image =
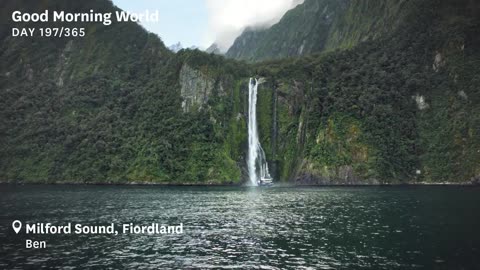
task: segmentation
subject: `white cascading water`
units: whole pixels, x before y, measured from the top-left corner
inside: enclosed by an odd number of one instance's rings
[[[269,172],[268,167],[268,163],[266,162],[265,153],[261,145],[258,137],[257,116],[256,108],[257,98],[258,80],[250,78],[249,85],[249,90],[248,131],[248,156],[247,160],[248,166],[249,177],[251,184],[255,186],[258,185],[258,180],[264,178],[271,178]]]

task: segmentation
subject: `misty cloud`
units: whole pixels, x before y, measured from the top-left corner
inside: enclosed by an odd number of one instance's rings
[[[278,22],[285,13],[288,10],[303,2],[303,0],[264,0],[260,1],[256,0],[206,0],[209,19],[208,30],[205,37],[205,44],[208,46],[215,41],[223,51],[227,50],[246,27],[256,27],[261,28],[268,27]]]

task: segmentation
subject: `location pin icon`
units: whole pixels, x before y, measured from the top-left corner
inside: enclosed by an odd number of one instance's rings
[[[13,221],[12,225],[13,229],[16,233],[17,235],[21,229],[22,225],[22,223],[18,220],[14,220],[16,221]]]

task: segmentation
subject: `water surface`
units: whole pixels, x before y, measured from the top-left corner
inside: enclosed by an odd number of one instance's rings
[[[142,268],[165,269],[173,268],[286,269],[480,269],[480,189],[471,187],[380,187],[296,188],[191,187],[127,186],[22,186],[0,185],[0,269],[53,267],[72,268]],[[154,222],[168,224],[184,223],[184,233],[180,235],[37,235],[15,234],[9,225],[16,219],[29,223],[49,222],[61,225],[70,222],[90,225],[132,223],[144,225]],[[47,249],[24,249],[26,238],[47,241]]]

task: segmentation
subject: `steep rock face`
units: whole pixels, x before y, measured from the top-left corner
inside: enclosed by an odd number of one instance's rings
[[[267,29],[246,29],[235,41],[225,55],[232,58],[253,61],[259,61],[269,59],[275,59],[300,56],[327,50],[350,48],[361,42],[378,38],[396,29],[408,11],[408,0],[389,0],[380,2],[371,0],[354,1],[348,0],[306,0],[304,3],[287,12],[280,22]]]
[[[157,36],[147,32],[136,23],[114,23],[108,26],[98,23],[79,24],[68,27],[86,27],[86,36],[81,38],[11,38],[2,26],[0,32],[0,176],[0,181],[49,182],[92,182],[103,183],[148,182],[204,184],[237,183],[241,180],[241,172],[237,160],[242,160],[239,153],[242,122],[237,121],[235,136],[226,143],[225,134],[229,132],[228,121],[237,117],[225,109],[235,86],[235,77],[230,75],[215,75],[213,68],[224,70],[224,60],[196,51],[182,51],[177,54],[170,52]],[[9,20],[12,11],[27,7],[32,13],[45,10],[84,11],[113,12],[115,8],[110,1],[94,0],[75,2],[49,0],[38,2],[21,0],[4,2],[1,19],[7,30],[14,25]],[[182,90],[187,100],[194,101],[190,106],[203,106],[205,110],[182,111]],[[225,73],[234,74],[238,66],[232,65]],[[32,26],[27,23],[21,27]]]
[[[478,15],[479,5],[472,2],[427,1],[422,4],[390,35],[357,45],[350,50],[326,53],[322,55],[257,64],[258,72],[270,82],[259,90],[259,103],[265,115],[259,123],[262,145],[266,145],[267,160],[277,165],[276,175],[280,181],[293,181],[300,184],[343,184],[424,182],[461,182],[476,181],[480,168],[480,141],[479,92],[475,90],[480,87],[478,60],[480,56],[478,49],[480,22]],[[276,145],[276,151],[269,150],[268,145]],[[277,130],[275,136],[271,135],[273,130]]]
[[[188,112],[196,109],[194,108],[200,109],[203,104],[206,104],[207,101],[212,92],[214,85],[214,81],[210,78],[206,76],[199,71],[192,68],[187,64],[184,64],[180,70],[179,81],[181,88],[181,95],[183,99],[182,104],[182,108],[184,112]]]
[[[344,0],[339,2],[327,0],[317,1],[307,0],[302,4],[287,12],[281,20],[270,28],[261,30],[251,29],[246,29],[242,35],[236,39],[233,45],[229,49],[226,54],[227,57],[239,59],[256,61],[265,59],[280,58],[295,56],[306,54],[316,50],[319,51],[323,49],[327,38],[328,30],[332,24],[333,19],[343,6]]]
[[[374,184],[376,180],[366,174],[367,170],[375,171],[372,165],[375,155],[375,147],[367,142],[361,121],[342,113],[324,114],[327,119],[323,121],[314,113],[318,100],[309,100],[309,96],[312,94],[311,85],[308,81],[288,80],[279,80],[261,86],[259,90],[259,129],[260,137],[274,176],[280,181],[291,181],[301,184],[357,184],[367,181]]]
[[[460,182],[478,178],[480,174],[479,50],[480,44],[478,1],[365,1],[305,1],[313,9],[295,9],[299,17],[285,16],[282,21],[292,29],[278,29],[268,42],[283,40],[287,43],[274,43],[282,50],[272,53],[273,58],[316,52],[312,44],[321,45],[322,54],[262,63],[247,64],[196,50],[182,50],[175,54],[166,49],[158,37],[147,33],[134,23],[118,24],[107,27],[100,24],[88,24],[89,34],[83,39],[44,39],[34,42],[28,38],[10,38],[0,27],[0,181],[55,182],[148,182],[202,184],[217,183],[239,183],[244,175],[247,144],[248,77],[256,75],[265,77],[267,81],[259,86],[257,107],[260,139],[276,180],[300,183],[344,184],[440,181]],[[113,8],[108,1],[69,2],[48,0],[31,9],[56,8],[82,10],[82,5],[108,11]],[[304,36],[298,29],[308,29],[313,30],[328,27],[327,39],[317,42],[312,39],[326,35]],[[30,2],[21,0],[0,11],[4,14]],[[262,35],[252,32],[251,39],[259,44],[254,46],[262,49],[261,37],[269,34]],[[320,14],[317,27],[311,13]],[[349,50],[329,51],[334,48],[350,48]]]
[[[222,52],[216,43],[214,43],[208,47],[205,51],[205,52],[209,53],[218,54],[222,54]]]

